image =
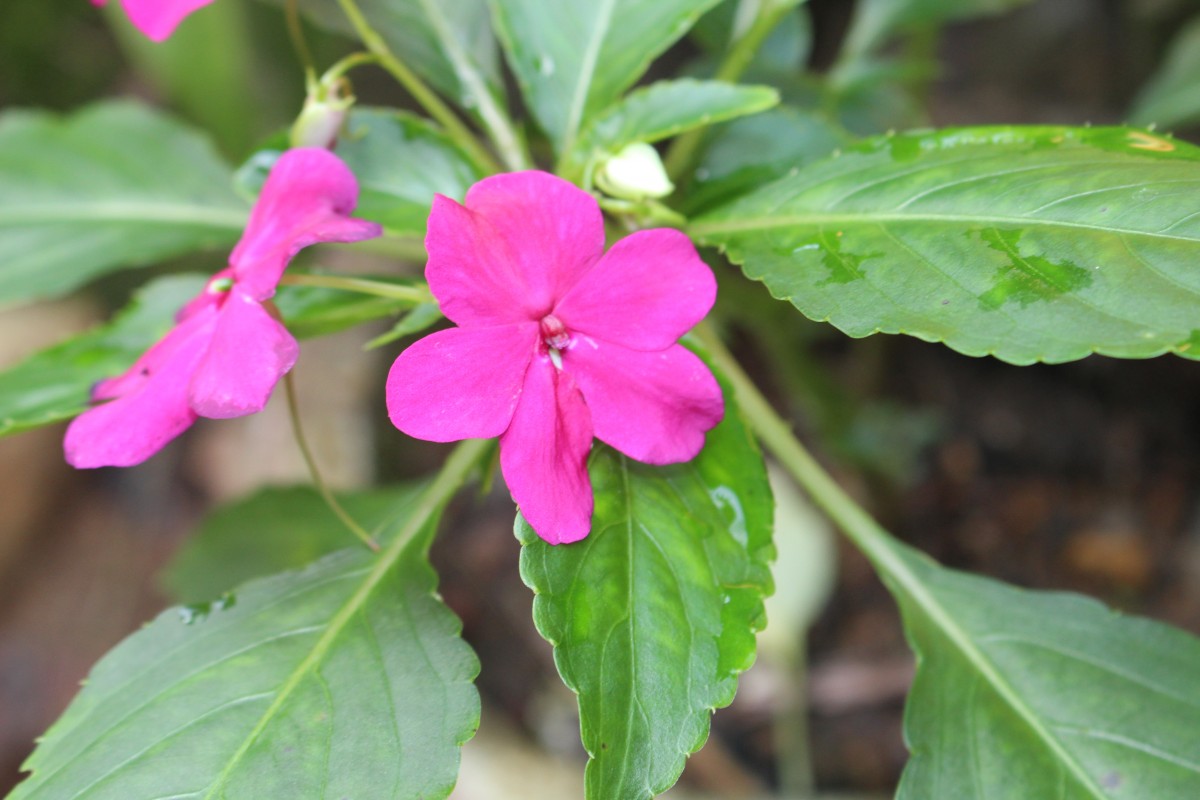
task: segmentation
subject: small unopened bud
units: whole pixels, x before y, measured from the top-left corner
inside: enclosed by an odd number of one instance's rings
[[[665,197],[673,192],[675,187],[668,177],[657,150],[649,144],[639,142],[627,145],[601,165],[595,176],[596,183],[600,189],[611,196],[628,200],[639,200]]]
[[[323,81],[311,85],[302,110],[292,127],[290,137],[292,147],[316,147],[330,149],[334,146],[347,115],[355,100],[354,95],[342,94],[345,82],[341,79],[329,82]]]

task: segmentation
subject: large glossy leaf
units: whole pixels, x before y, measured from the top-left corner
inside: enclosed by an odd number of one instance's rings
[[[991,354],[1014,363],[1068,361],[1096,352],[1123,357],[1151,357],[1168,351],[1200,358],[1200,191],[1200,149],[1173,139],[1127,128],[1080,129],[1039,127],[963,129],[882,137],[812,165],[699,218],[690,230],[701,242],[722,247],[743,270],[813,319],[828,321],[853,337],[879,332],[906,333],[973,355]]]
[[[177,600],[187,603],[204,603],[251,579],[307,565],[356,541],[315,489],[308,485],[285,488],[268,488],[219,509],[209,515],[178,552],[163,575],[163,581]],[[397,521],[407,516],[423,484],[415,483],[339,494],[339,502],[356,521],[383,542],[393,533]]]
[[[91,800],[146,798],[443,798],[455,783],[461,744],[472,736],[480,718],[478,697],[472,683],[479,664],[459,635],[460,623],[435,595],[436,578],[425,557],[427,534],[409,542],[393,564],[362,549],[334,554],[306,570],[252,582],[204,611],[171,609],[117,647],[94,668],[83,690],[24,765],[34,773],[12,794],[13,799],[85,797]]]
[[[1200,797],[1200,640],[1160,623],[1123,616],[1079,595],[1025,591],[983,578],[941,568],[922,554],[888,539],[889,556],[880,569],[903,610],[907,634],[919,656],[918,671],[906,708],[905,735],[913,756],[904,773],[898,797],[908,800],[949,797],[961,800],[1050,798],[1101,800]]]
[[[754,632],[764,625],[762,598],[772,588],[767,564],[772,557],[770,491],[758,449],[730,404],[725,421],[710,433],[704,451],[694,462],[664,467],[643,466],[601,446],[592,457],[590,469],[596,500],[591,534],[579,544],[548,546],[518,517],[517,534],[522,541],[521,576],[535,593],[534,620],[541,634],[555,646],[556,663],[565,683],[579,695],[583,744],[591,757],[586,772],[586,792],[590,800],[644,800],[666,790],[680,775],[687,755],[700,748],[708,734],[710,711],[733,700],[737,676],[754,661]]]
[[[63,293],[101,274],[121,267],[146,265],[202,248],[232,245],[240,235],[249,208],[231,191],[231,170],[217,156],[208,141],[173,120],[132,102],[109,102],[92,106],[65,118],[38,112],[10,111],[0,117],[0,304]]]
[[[172,326],[175,313],[203,287],[206,278],[194,275],[164,277],[147,285],[113,321],[33,355],[0,374],[0,436],[74,417],[86,409],[91,388],[100,379],[120,374]],[[292,332],[300,338],[331,333],[371,319],[393,315],[413,305],[411,301],[312,287],[284,286],[274,298]]]
[[[1172,42],[1158,71],[1145,86],[1138,96],[1130,115],[1131,121],[1137,124],[1168,126],[1200,122],[1200,17],[1196,17],[1180,31]]]
[[[699,16],[719,0],[660,0],[650,3],[633,0],[561,0],[549,4],[540,0],[490,0],[498,34],[530,109],[561,154],[570,151],[581,128],[593,114],[606,108],[642,75],[652,60],[689,29]]]
[[[661,81],[632,92],[596,117],[582,138],[579,157],[582,161],[590,151],[615,152],[633,142],[655,142],[696,128],[763,111],[778,103],[778,93],[770,87],[741,85],[722,82],[683,79],[671,81]]]
[[[464,106],[475,107],[481,94],[497,92],[500,86],[498,53],[489,23],[486,0],[357,0],[356,4],[361,10],[369,25],[407,65],[423,76],[432,85]],[[320,26],[352,36],[356,34],[337,0],[298,0],[300,10]],[[283,5],[286,0],[268,0],[276,5]]]

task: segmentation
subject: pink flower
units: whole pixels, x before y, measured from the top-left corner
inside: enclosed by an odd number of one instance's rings
[[[594,198],[567,182],[540,171],[491,176],[470,188],[464,205],[437,195],[428,221],[426,277],[445,315],[459,326],[428,335],[405,350],[392,366],[387,383],[387,410],[396,427],[414,437],[438,442],[499,436],[501,471],[523,515],[540,537],[553,544],[577,541],[589,532],[593,501],[585,462],[594,436],[634,459],[658,465],[690,460],[702,449],[705,433],[719,422],[724,412],[720,388],[705,364],[676,341],[707,314],[715,299],[716,280],[683,233],[667,229],[643,230],[619,241],[606,254],[603,217]]]
[[[196,10],[210,3],[214,0],[121,0],[122,7],[134,26],[152,40],[160,42],[168,38],[183,19]],[[106,5],[107,0],[92,0],[93,5],[100,6]]]
[[[143,462],[190,426],[198,417],[229,418],[257,412],[265,406],[277,381],[293,366],[299,349],[295,340],[261,303],[272,296],[286,266],[299,249],[318,242],[352,242],[380,235],[376,224],[347,217],[356,204],[358,188],[352,173],[336,156],[322,149],[297,149],[286,152],[275,164],[251,213],[246,229],[229,260],[229,267],[214,275],[202,293],[180,311],[175,328],[149,349],[125,374],[98,383],[91,398],[102,402],[76,418],[68,428],[64,443],[66,460],[75,467],[129,466]]]

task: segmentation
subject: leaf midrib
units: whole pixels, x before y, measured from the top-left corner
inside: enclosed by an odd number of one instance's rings
[[[1071,221],[996,215],[984,216],[969,214],[920,213],[902,214],[891,212],[864,212],[848,214],[798,214],[709,222],[702,221],[689,225],[687,230],[689,234],[703,241],[708,237],[728,233],[740,233],[806,226],[842,226],[867,224],[912,223],[991,226],[1006,225],[1030,227],[1061,228],[1107,234],[1133,236],[1191,243],[1200,242],[1200,238],[1127,228],[1095,225]]]
[[[1026,724],[1047,747],[1080,787],[1099,800],[1110,800],[1076,759],[1048,729],[981,650],[975,644],[971,637],[928,589],[889,542],[889,546],[876,553],[879,570],[894,581],[894,591],[906,593],[909,598],[945,636],[966,660],[976,669],[977,673],[988,685]]]
[[[102,201],[94,203],[69,202],[63,203],[24,205],[18,208],[0,209],[0,227],[46,223],[95,222],[157,223],[173,223],[241,231],[247,219],[247,211],[165,202],[122,202]]]
[[[579,73],[572,92],[565,126],[561,153],[571,153],[582,117],[603,42],[610,28],[617,0],[603,0],[593,21],[595,34],[588,42],[581,59]]]

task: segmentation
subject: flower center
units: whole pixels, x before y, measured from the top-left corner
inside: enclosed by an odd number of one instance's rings
[[[540,330],[544,343],[551,349],[560,351],[566,348],[570,341],[570,335],[562,321],[552,314],[548,314],[540,320]]]

